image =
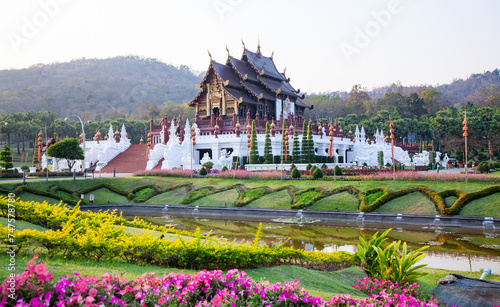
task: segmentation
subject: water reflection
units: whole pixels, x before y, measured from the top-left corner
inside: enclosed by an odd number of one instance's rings
[[[454,229],[426,226],[422,227],[405,228],[399,227],[390,232],[388,236],[388,242],[399,240],[406,241],[410,248],[415,249],[425,245],[431,245],[426,251],[428,255],[422,262],[433,268],[445,269],[457,271],[478,271],[485,268],[491,268],[494,274],[500,274],[500,234],[493,232],[486,232],[475,230]],[[386,229],[381,225],[375,226],[359,225],[355,224],[351,225],[344,224],[336,226],[316,224],[300,224],[271,223],[265,222],[263,226],[263,242],[269,245],[286,241],[285,245],[296,249],[326,251],[324,252],[340,251],[355,252],[360,236],[368,238],[378,231],[382,232]],[[200,227],[202,234],[212,231],[212,235],[232,239],[249,241],[253,240],[259,224],[258,222],[248,221],[215,220],[191,218],[179,218],[166,215],[162,217],[141,217],[148,221],[160,225],[171,225],[178,229],[193,231]]]

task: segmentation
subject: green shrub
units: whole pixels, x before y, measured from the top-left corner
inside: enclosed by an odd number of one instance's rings
[[[291,173],[291,177],[295,179],[298,178],[300,178],[301,175],[299,170],[295,167],[294,167]]]
[[[223,166],[223,169],[222,167],[221,172],[227,171],[229,169],[225,166]]]
[[[490,171],[490,165],[486,162],[482,162],[477,166],[476,170],[481,173],[489,173]]]
[[[340,176],[342,175],[342,170],[337,164],[334,169],[335,175]]]
[[[402,285],[408,282],[412,282],[426,273],[419,272],[418,270],[428,265],[425,264],[417,265],[415,264],[427,255],[421,252],[430,246],[424,246],[416,250],[411,252],[407,250],[406,241],[400,249],[401,240],[394,242],[385,248],[383,250],[380,246],[376,248],[377,256],[377,275],[371,275],[372,277],[391,280]]]
[[[308,163],[306,167],[307,170],[310,170],[312,167],[311,163]]]
[[[321,169],[315,168],[314,173],[313,171],[312,176],[314,179],[318,179],[323,177],[323,171],[322,173]]]
[[[309,170],[309,174],[312,176],[314,172],[317,168],[314,164]]]
[[[204,176],[208,174],[208,173],[204,166],[199,170],[198,174],[202,176]]]
[[[321,167],[321,169],[328,169],[327,165],[324,163],[323,164]]]
[[[134,202],[141,203],[146,201],[155,195],[156,193],[155,189],[150,187],[146,187],[148,188],[144,188],[136,192],[133,198]]]
[[[29,166],[25,165],[21,166],[21,169],[24,171],[28,171],[29,170]]]
[[[209,161],[208,161],[204,163],[203,162],[202,166],[207,169],[211,169],[213,166],[214,165],[213,162]]]
[[[378,237],[379,232],[377,232],[368,240],[363,239],[363,237],[359,236],[360,244],[357,244],[357,249],[355,254],[353,260],[358,264],[366,271],[369,276],[376,276],[378,272],[378,257],[377,250],[387,239],[386,237],[392,229],[388,229],[379,236]]]

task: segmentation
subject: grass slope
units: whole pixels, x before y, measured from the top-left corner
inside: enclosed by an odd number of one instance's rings
[[[421,193],[415,192],[390,201],[375,210],[374,212],[396,213],[409,214],[418,214],[435,215],[439,213],[433,203],[426,197]]]
[[[380,187],[386,187],[390,192],[418,186],[426,186],[436,192],[452,189],[458,189],[465,192],[473,192],[498,184],[479,182],[442,182],[420,181],[371,181],[351,182],[329,181],[287,180],[264,180],[252,179],[240,180],[208,178],[147,177],[120,177],[118,178],[97,178],[93,179],[34,181],[28,182],[28,187],[41,191],[49,191],[52,186],[59,185],[77,193],[85,188],[104,182],[126,191],[146,185],[154,185],[165,191],[177,186],[174,190],[164,192],[147,200],[146,203],[163,204],[180,204],[188,198],[197,195],[201,197],[189,205],[214,206],[232,206],[238,198],[238,189],[233,189],[213,194],[209,193],[203,194],[208,188],[219,189],[238,184],[242,184],[246,190],[259,194],[257,198],[247,198],[252,200],[245,206],[259,208],[288,208],[287,203],[290,199],[287,191],[277,191],[270,194],[256,193],[262,191],[262,187],[273,189],[282,188],[286,186],[293,186],[296,191],[295,205],[300,197],[302,203],[310,209],[329,210],[352,211],[357,211],[357,199],[345,192],[320,199],[316,198],[317,193],[322,189],[327,192],[342,187],[351,186],[360,192]],[[431,205],[422,194],[415,193],[392,200],[377,210],[380,212],[437,214]],[[465,205],[460,215],[500,217],[500,192],[478,200]],[[88,200],[89,194],[94,194],[95,199],[94,203],[128,203],[133,202],[125,197],[107,189],[103,188],[86,194],[84,199]],[[28,192],[24,192],[19,195],[20,199],[42,201],[47,200],[52,203],[58,203],[57,200],[38,196]],[[2,183],[0,186],[11,191],[21,183],[18,182]],[[381,196],[381,191],[366,195],[369,204]],[[449,196],[445,201],[449,207],[456,198]],[[314,189],[304,193],[296,193],[306,189]],[[186,187],[179,185],[190,185],[189,194]],[[57,192],[62,196],[69,193],[63,192]]]

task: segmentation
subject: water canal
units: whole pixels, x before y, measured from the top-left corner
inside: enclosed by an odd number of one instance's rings
[[[494,274],[500,274],[500,233],[492,231],[457,228],[445,228],[433,226],[404,226],[393,229],[389,234],[388,243],[397,240],[406,241],[413,250],[424,245],[431,246],[427,251],[427,257],[420,263],[426,263],[431,268],[445,269],[457,271],[478,271],[489,267]],[[378,225],[372,226],[333,222],[326,222],[317,221],[312,223],[292,224],[288,220],[282,221],[278,220],[263,222],[263,242],[270,244],[289,239],[286,245],[297,249],[325,251],[343,251],[354,252],[359,236],[368,237],[379,231],[381,232],[395,225]],[[154,216],[138,216],[157,225],[170,225],[178,229],[192,231],[199,227],[202,233],[207,233],[211,231],[211,235],[231,239],[252,241],[259,226],[259,221],[251,220],[217,219],[209,219],[193,217],[182,217],[170,215]]]

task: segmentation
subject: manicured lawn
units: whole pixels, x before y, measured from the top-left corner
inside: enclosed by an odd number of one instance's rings
[[[94,199],[93,204],[105,204],[114,203],[119,204],[130,203],[131,201],[127,199],[128,198],[124,196],[116,193],[106,188],[102,188],[85,194],[84,198],[87,203],[91,203],[90,200],[90,195],[94,195]]]
[[[33,201],[42,203],[45,201],[50,204],[59,204],[60,202],[60,200],[44,196],[41,196],[27,192],[19,195],[16,195],[16,199],[18,197],[20,200],[25,201]]]
[[[375,210],[374,212],[398,213],[407,214],[417,214],[434,215],[439,214],[434,204],[426,197],[422,194],[418,192],[414,192],[409,194],[390,201]]]
[[[496,217],[500,217],[500,193],[496,193],[496,194],[472,201],[464,207],[460,213],[460,215],[465,216],[481,216]]]
[[[208,195],[189,204],[195,206],[215,206],[224,207],[225,205],[230,206],[237,200],[239,195],[237,189],[233,189],[226,191]]]
[[[196,200],[188,205],[211,206],[233,206],[239,197],[238,189],[213,193],[212,189],[220,189],[238,184],[242,184],[247,191],[242,201],[252,200],[244,206],[252,208],[288,208],[292,203],[287,191],[283,190],[267,194],[263,191],[287,187],[292,187],[298,192],[307,189],[314,189],[308,192],[295,194],[294,205],[302,204],[309,205],[308,209],[328,210],[357,211],[359,204],[356,198],[344,192],[317,200],[317,195],[322,189],[328,193],[341,187],[349,186],[359,191],[364,191],[375,188],[384,187],[391,191],[395,191],[422,185],[428,187],[436,192],[451,189],[456,189],[467,192],[477,191],[499,183],[481,182],[444,182],[422,181],[343,181],[281,180],[238,179],[196,178],[161,177],[127,177],[68,180],[28,181],[28,187],[40,191],[48,191],[55,185],[59,185],[78,193],[81,189],[105,182],[129,192],[133,188],[149,185],[153,185],[163,190],[187,184],[193,186],[189,190],[185,187],[179,187],[171,191],[167,191],[148,199],[148,195],[153,195],[145,192],[138,196],[142,202],[153,204],[165,204],[180,205],[189,198]],[[378,212],[404,213],[415,214],[437,214],[435,207],[426,197],[419,193],[413,193],[395,199],[377,209]],[[500,193],[496,193],[483,199],[475,200],[465,206],[460,215],[500,217]],[[135,202],[104,187],[84,195],[87,203],[90,194],[94,194],[94,203],[98,204],[117,203],[130,203]],[[22,192],[18,195],[23,200],[49,201],[51,203],[59,203],[57,199],[50,199],[27,192]],[[371,203],[381,196],[383,192],[375,192],[367,195],[367,203]],[[0,186],[12,191],[19,183],[10,182],[1,184]],[[452,205],[457,197],[447,197],[445,200],[448,206]],[[70,197],[68,193],[59,191],[59,196]]]
[[[149,204],[161,204],[180,205],[182,204],[182,200],[186,198],[188,194],[187,189],[188,188],[183,187],[174,190],[162,193],[151,198],[144,203]]]
[[[264,195],[261,197],[251,202],[244,207],[248,208],[269,208],[284,209],[288,209],[291,203],[291,199],[289,194],[287,190],[278,191],[273,193]]]
[[[309,209],[314,210],[328,210],[333,211],[337,209],[340,211],[358,211],[359,203],[357,199],[352,195],[346,192],[341,193],[330,196],[324,198],[319,200],[309,207]]]
[[[47,229],[43,227],[19,220],[16,219],[14,223],[10,223],[15,227],[15,230],[22,231],[20,230],[29,229],[34,229],[38,231],[46,231]],[[8,219],[3,217],[0,217],[0,226],[3,227],[8,227],[9,223],[8,224]]]

